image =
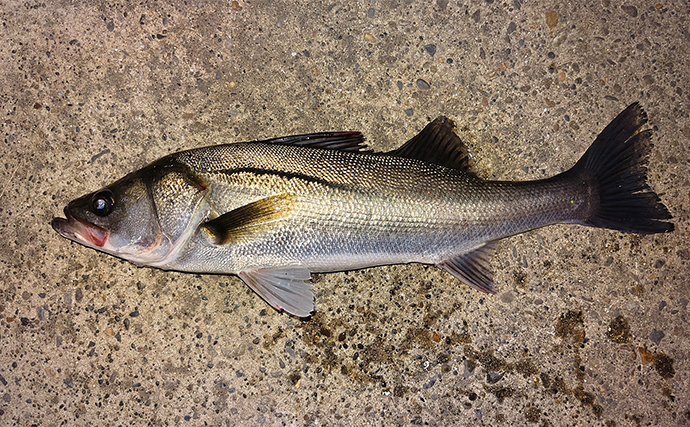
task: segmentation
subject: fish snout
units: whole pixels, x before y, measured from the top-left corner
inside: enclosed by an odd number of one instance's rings
[[[83,222],[77,219],[69,213],[68,209],[65,208],[65,218],[56,217],[52,219],[50,223],[52,228],[59,234],[64,237],[82,244],[102,248],[107,240],[110,233],[106,229],[93,224]]]

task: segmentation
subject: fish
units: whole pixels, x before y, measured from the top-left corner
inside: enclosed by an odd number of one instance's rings
[[[276,310],[304,319],[317,311],[311,274],[363,269],[376,266],[415,263],[436,265],[469,286],[487,293],[497,293],[489,262],[501,239],[553,224],[575,224],[641,234],[673,232],[672,215],[646,181],[652,130],[646,127],[648,116],[638,103],[633,103],[610,122],[572,168],[549,178],[529,181],[496,181],[482,178],[472,161],[471,152],[454,131],[454,121],[442,116],[428,124],[421,132],[395,150],[377,153],[368,148],[360,131],[324,132],[210,146],[172,153],[100,189],[71,201],[64,209],[64,218],[56,217],[51,220],[52,229],[69,240],[140,265],[181,272],[236,275]]]

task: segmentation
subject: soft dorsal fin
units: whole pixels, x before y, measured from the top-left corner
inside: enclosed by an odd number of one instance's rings
[[[390,155],[420,160],[459,170],[475,175],[474,167],[471,163],[469,150],[454,131],[454,122],[443,115],[430,123],[418,134],[396,150],[386,153]]]
[[[295,196],[292,194],[287,193],[268,197],[240,207],[221,215],[214,219],[201,224],[212,236],[217,245],[222,245],[231,242],[235,242],[256,232],[258,228],[268,226],[268,224],[279,220],[285,217],[291,212]]]
[[[364,137],[360,132],[352,131],[344,132],[326,132],[287,136],[260,141],[259,142],[285,145],[289,145],[342,151],[357,152],[367,151],[367,146],[364,142]]]
[[[274,308],[279,311],[283,310],[290,314],[302,318],[310,316],[316,309],[310,271],[304,267],[296,266],[283,266],[285,267],[266,268],[243,271],[237,274],[246,284]]]
[[[470,252],[455,258],[441,262],[437,266],[445,270],[460,280],[472,287],[486,293],[494,294],[496,293],[489,265],[490,258],[493,254],[498,241],[492,241]]]

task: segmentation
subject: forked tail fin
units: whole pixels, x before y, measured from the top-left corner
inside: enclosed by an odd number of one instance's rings
[[[647,159],[652,133],[650,129],[640,130],[647,122],[647,116],[638,103],[633,103],[617,116],[600,134],[570,172],[575,174],[584,173],[593,181],[599,196],[598,206],[584,223],[593,226],[618,230],[632,233],[649,234],[674,231],[674,224],[663,220],[672,219],[671,215],[658,196],[647,184]]]

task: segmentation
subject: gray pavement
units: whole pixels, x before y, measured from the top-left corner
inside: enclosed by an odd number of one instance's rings
[[[689,302],[690,114],[690,27],[687,2],[530,2],[526,1],[344,2],[253,1],[199,2],[45,2],[29,0],[0,2],[0,104],[2,108],[0,170],[0,425],[41,426],[81,425],[454,426],[532,425],[537,426],[690,426]],[[307,322],[273,311],[236,277],[186,274],[142,268],[66,241],[48,225],[70,199],[94,190],[170,152],[205,145],[328,130],[361,130],[376,150],[395,149],[439,114],[453,118],[486,177],[511,180],[537,179],[570,168],[605,125],[634,100],[647,110],[656,137],[649,164],[650,183],[675,217],[676,231],[668,235],[638,236],[576,226],[553,226],[502,241],[492,262],[499,294],[487,297],[432,266],[402,265],[315,276],[319,312]]]

